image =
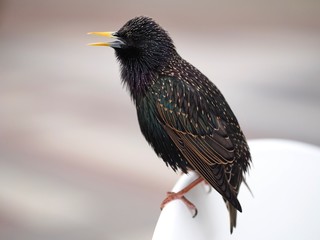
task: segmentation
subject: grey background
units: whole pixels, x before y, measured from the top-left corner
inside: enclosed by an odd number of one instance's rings
[[[150,239],[159,214],[159,204],[178,177],[158,159],[140,134],[134,107],[120,82],[119,69],[112,49],[87,47],[86,43],[105,40],[85,34],[90,31],[111,31],[119,29],[129,18],[141,15],[151,16],[169,32],[180,54],[203,72],[219,87],[232,107],[248,139],[261,138],[284,138],[320,145],[318,124],[320,117],[320,81],[320,2],[311,0],[249,1],[132,1],[127,0],[107,1],[74,1],[9,0],[0,3],[0,239]]]

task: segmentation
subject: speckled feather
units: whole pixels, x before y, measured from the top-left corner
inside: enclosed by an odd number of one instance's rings
[[[122,48],[116,48],[116,55],[121,65],[121,74],[123,82],[128,88],[137,109],[138,119],[142,133],[158,155],[175,171],[179,169],[186,173],[190,169],[197,171],[208,183],[222,195],[227,204],[230,214],[231,231],[236,225],[236,210],[242,210],[237,197],[240,185],[243,180],[243,176],[249,166],[251,157],[247,143],[236,118],[223,96],[214,84],[196,68],[180,57],[176,50],[170,37],[160,26],[151,19],[146,17],[137,17],[126,23],[115,35],[125,42],[126,46]]]

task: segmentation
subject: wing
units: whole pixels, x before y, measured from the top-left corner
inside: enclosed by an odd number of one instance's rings
[[[219,109],[217,105],[221,99],[225,101],[221,94],[216,89],[216,99],[213,93],[209,96],[205,94],[204,91],[185,82],[170,78],[164,77],[160,80],[165,83],[158,89],[153,90],[158,91],[159,97],[156,106],[157,116],[163,127],[176,146],[194,169],[208,182],[227,200],[239,210],[241,211],[241,207],[236,197],[238,185],[232,187],[230,184],[231,170],[236,158],[234,145],[228,133],[225,117],[222,113],[224,109]]]

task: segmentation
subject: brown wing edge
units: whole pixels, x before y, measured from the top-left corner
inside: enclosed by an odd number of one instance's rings
[[[190,141],[188,141],[185,137],[188,134],[183,134],[179,132],[176,132],[171,128],[165,125],[164,124],[164,128],[174,143],[179,149],[183,155],[190,164],[198,173],[200,175],[222,195],[224,199],[225,199],[233,205],[238,211],[242,212],[241,206],[236,196],[237,195],[231,188],[225,176],[225,173],[223,165],[215,164],[210,165],[203,161],[199,152],[198,152],[193,144],[190,145]],[[194,136],[188,136],[193,138]],[[181,135],[181,134],[185,136],[183,137]]]

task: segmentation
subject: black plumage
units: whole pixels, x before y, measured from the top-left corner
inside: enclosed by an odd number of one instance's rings
[[[236,223],[236,210],[243,211],[237,197],[240,185],[248,168],[251,159],[248,145],[236,118],[222,94],[212,82],[196,68],[182,58],[178,54],[172,41],[167,32],[160,27],[155,21],[147,17],[137,17],[127,22],[121,29],[114,33],[97,34],[115,38],[115,42],[92,44],[102,46],[112,46],[115,50],[116,56],[120,63],[122,80],[128,88],[137,110],[138,119],[142,133],[158,155],[175,171],[179,169],[186,173],[190,170],[194,170],[201,176],[215,189],[221,194],[227,205],[230,214],[231,232]]]

